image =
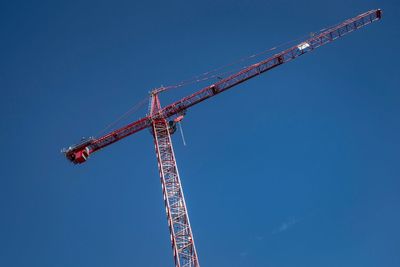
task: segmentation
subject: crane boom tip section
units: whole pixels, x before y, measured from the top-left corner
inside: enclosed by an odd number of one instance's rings
[[[70,161],[75,164],[80,164],[86,162],[90,154],[91,154],[103,148],[124,138],[128,136],[144,129],[151,126],[151,117],[145,117],[139,120],[118,129],[98,138],[92,137],[84,139],[79,143],[71,146],[61,151],[66,157]]]
[[[380,19],[382,17],[382,13],[383,13],[381,9],[377,9],[376,13],[378,18]]]

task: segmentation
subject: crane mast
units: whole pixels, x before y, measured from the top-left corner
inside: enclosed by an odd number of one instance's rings
[[[182,187],[171,139],[171,135],[174,131],[173,125],[182,119],[184,114],[188,108],[248,80],[296,58],[317,48],[333,41],[364,26],[381,19],[382,13],[381,9],[374,9],[342,22],[334,27],[325,30],[290,48],[280,52],[200,90],[165,107],[161,107],[158,95],[167,89],[163,87],[151,91],[150,101],[150,111],[147,116],[98,138],[93,137],[85,140],[62,151],[68,160],[76,164],[84,163],[91,154],[130,135],[149,127],[153,135],[158,164],[171,239],[171,243],[176,267],[200,267],[199,263]],[[168,119],[175,116],[180,116],[169,122]]]
[[[198,259],[188,215],[182,187],[173,149],[171,138],[171,128],[166,119],[161,117],[152,119],[152,128],[161,181],[164,200],[170,233],[171,244],[173,251],[174,259],[176,267],[199,267]],[[161,107],[157,93],[152,95],[150,100],[151,102],[150,114],[156,114]]]

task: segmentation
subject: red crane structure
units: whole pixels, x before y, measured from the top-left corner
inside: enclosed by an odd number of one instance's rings
[[[368,24],[381,19],[382,13],[380,9],[369,11],[347,20],[300,43],[248,67],[234,74],[220,80],[192,94],[164,107],[161,106],[158,95],[168,88],[163,87],[153,90],[150,95],[150,111],[147,116],[98,138],[91,137],[62,151],[68,160],[76,164],[84,163],[90,155],[128,136],[147,128],[150,128],[153,136],[158,163],[163,195],[167,216],[174,259],[176,267],[200,267],[186,205],[171,139],[171,134],[175,131],[175,126],[183,117],[187,109],[194,105],[225,91],[239,84],[296,58],[321,46],[331,42]]]

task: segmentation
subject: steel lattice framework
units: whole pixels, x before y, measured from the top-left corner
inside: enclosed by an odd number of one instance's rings
[[[158,118],[153,120],[152,125],[152,129],[158,162],[164,200],[168,221],[172,248],[176,267],[200,267],[198,259],[188,215],[182,187],[173,149],[170,132],[170,128],[165,118]],[[151,114],[157,112],[160,108],[160,103],[157,94],[153,94],[151,100]]]
[[[147,116],[98,138],[93,137],[85,140],[62,151],[68,160],[76,164],[85,163],[89,155],[130,135],[147,128],[152,130],[158,162],[162,187],[175,263],[175,267],[198,267],[199,263],[182,188],[171,139],[175,123],[180,121],[188,108],[248,80],[320,47],[371,23],[381,19],[382,13],[381,9],[374,9],[347,20],[316,35],[292,47],[263,60],[194,93],[162,108],[159,101],[158,94],[167,88],[159,88],[152,91],[150,101],[150,111]],[[167,121],[170,117],[173,121]]]

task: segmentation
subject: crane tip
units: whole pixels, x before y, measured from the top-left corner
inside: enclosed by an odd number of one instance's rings
[[[382,13],[382,9],[378,8],[376,12],[376,16],[380,19],[381,19],[383,11]]]

